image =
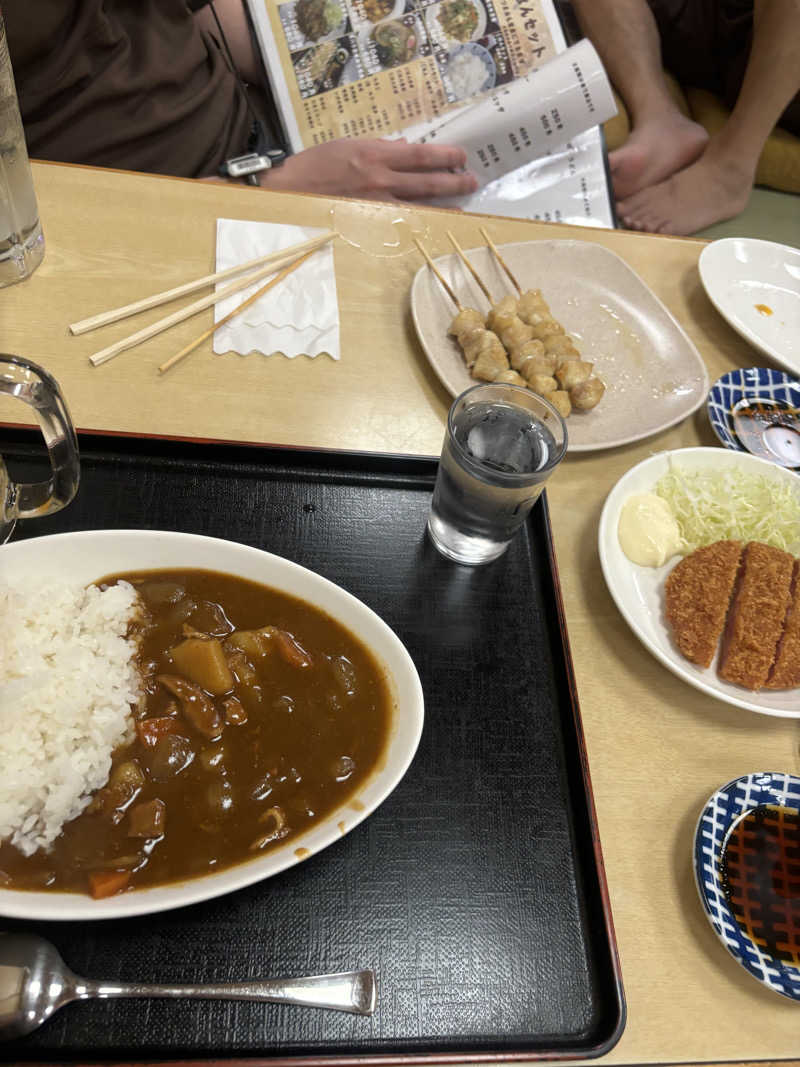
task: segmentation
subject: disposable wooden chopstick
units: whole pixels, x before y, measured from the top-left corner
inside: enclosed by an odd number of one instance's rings
[[[179,298],[200,289],[217,283],[229,277],[285,260],[288,254],[301,255],[307,251],[315,249],[330,241],[339,234],[335,231],[331,231],[294,246],[278,250],[219,272],[207,275],[169,290],[157,293],[130,304],[98,314],[70,325],[69,330],[74,335],[81,334]],[[279,264],[275,269],[281,269]]]
[[[490,292],[465,254],[453,234],[448,229],[447,235],[454,247],[458,256],[462,262],[467,268],[481,289],[491,306],[494,302]]]
[[[441,274],[430,257],[428,253],[417,237],[414,238],[415,243],[431,269],[448,295],[451,299],[460,313],[463,309],[455,294],[448,283]]]
[[[265,293],[279,283],[289,274],[295,270],[317,250],[312,249],[287,267],[221,319],[197,338],[164,363],[158,367],[159,374],[163,374],[182,360],[215,333],[217,329],[238,315],[245,309],[256,301]]]
[[[98,366],[113,358],[120,353],[148,339],[258,281],[270,274],[274,273],[300,257],[294,252],[283,258],[224,287],[154,323],[91,355],[89,359],[94,366]]]
[[[497,248],[492,239],[484,227],[480,227],[480,232],[486,241],[489,247],[506,273],[519,294],[522,295],[522,290],[518,282]]]

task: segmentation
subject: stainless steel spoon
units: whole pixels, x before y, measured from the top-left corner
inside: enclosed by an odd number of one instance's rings
[[[53,945],[42,937],[24,933],[0,933],[0,1041],[24,1036],[38,1027],[63,1006],[75,1000],[124,997],[161,998],[237,999],[299,1005],[369,1015],[375,1011],[376,989],[373,971],[365,970],[307,977],[246,981],[235,983],[172,986],[94,981],[80,977],[70,971]]]

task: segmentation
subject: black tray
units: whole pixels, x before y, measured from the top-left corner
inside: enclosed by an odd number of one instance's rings
[[[56,515],[19,524],[14,538],[93,528],[138,527],[188,531],[231,539],[282,554],[340,584],[379,613],[404,641],[417,667],[425,694],[425,724],[418,754],[397,790],[373,815],[335,845],[272,879],[210,902],[148,917],[90,924],[0,922],[0,929],[37,929],[53,941],[76,972],[110,980],[215,981],[373,967],[379,982],[377,1011],[371,1019],[281,1006],[226,1002],[96,1001],[68,1006],[27,1039],[0,1046],[0,1059],[194,1058],[257,1055],[278,1059],[432,1061],[594,1056],[614,1046],[624,1027],[624,1004],[546,507],[543,497],[504,558],[480,569],[457,566],[442,559],[423,535],[436,463],[411,458],[245,448],[159,440],[84,436],[80,492],[71,506]],[[28,480],[46,478],[46,465],[28,433],[6,430],[1,447],[13,475]]]

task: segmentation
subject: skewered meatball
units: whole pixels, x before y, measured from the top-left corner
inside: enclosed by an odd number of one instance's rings
[[[527,377],[527,384],[532,391],[540,395],[548,395],[558,389],[558,384],[555,378],[550,376],[538,374],[534,374]]]
[[[510,370],[501,371],[494,380],[497,383],[512,384],[525,387],[527,383],[524,378],[514,370],[508,369]]]
[[[590,410],[600,401],[605,391],[605,387],[602,381],[595,377],[590,377],[572,388],[569,393],[572,403],[576,410],[585,411]]]
[[[509,367],[504,348],[495,334],[487,330],[475,330],[470,332],[462,344],[465,360],[468,367],[472,368],[482,356],[491,355],[492,359],[501,359],[505,367]]]
[[[499,331],[498,336],[505,347],[510,351],[517,349],[532,339],[533,328],[516,318],[512,324]]]
[[[553,353],[562,361],[565,359],[579,359],[580,355],[571,338],[561,332],[556,334],[548,334],[542,340],[546,352]]]
[[[508,362],[501,345],[499,350],[495,348],[488,348],[480,353],[472,368],[472,376],[477,379],[489,382],[494,381],[500,373],[509,369]]]
[[[471,308],[463,308],[453,319],[448,330],[449,334],[454,336],[460,340],[462,334],[476,328],[484,329],[485,324],[484,317],[478,310]]]
[[[531,326],[534,337],[541,339],[549,335],[558,334],[562,334],[565,332],[563,326],[554,319],[550,318],[545,318]]]
[[[562,362],[556,370],[555,375],[561,388],[568,391],[590,377],[593,367],[593,363],[576,359]]]
[[[517,315],[517,300],[513,295],[508,294],[493,305],[492,311],[502,315],[510,314]]]
[[[517,304],[517,315],[525,322],[532,324],[545,318],[551,317],[549,307],[543,298],[540,289],[528,290],[521,295]]]
[[[563,418],[568,417],[572,409],[570,394],[563,390],[558,390],[546,394],[546,399],[556,408]]]

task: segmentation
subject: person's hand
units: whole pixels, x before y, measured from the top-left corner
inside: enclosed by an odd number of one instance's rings
[[[260,184],[265,189],[337,195],[386,201],[428,199],[468,195],[476,190],[477,182],[471,174],[458,171],[465,166],[466,158],[463,149],[448,146],[410,144],[403,139],[395,140],[337,140],[305,150],[287,158],[281,165],[260,175]]]

